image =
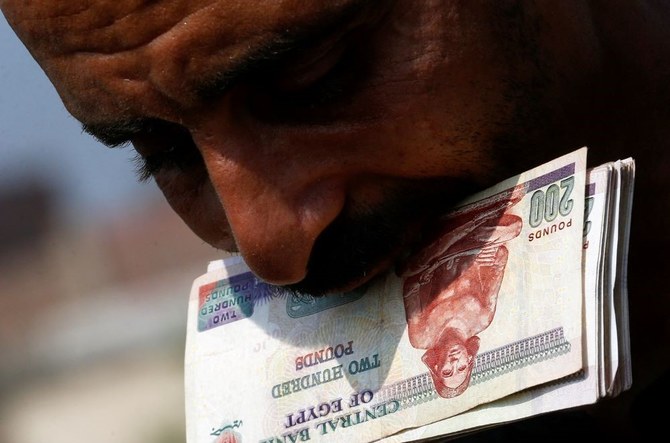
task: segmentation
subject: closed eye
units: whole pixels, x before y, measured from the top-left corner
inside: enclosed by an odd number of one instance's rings
[[[275,99],[285,105],[301,106],[305,107],[331,104],[344,94],[348,80],[347,73],[351,73],[352,69],[347,69],[344,59],[341,57],[336,59],[328,60],[326,67],[319,67],[314,74],[305,81],[296,82],[292,84],[287,88],[284,84],[277,88],[274,92]]]
[[[136,163],[136,173],[140,181],[146,181],[162,173],[170,172],[183,173],[200,168],[204,171],[204,161],[188,130],[175,124],[163,122],[160,128],[154,128],[151,132],[138,134],[131,140],[137,152]]]
[[[249,102],[250,110],[260,120],[270,122],[315,122],[319,120],[328,120],[331,116],[327,113],[335,110],[344,99],[351,99],[355,94],[355,86],[362,76],[360,64],[357,63],[355,51],[351,47],[351,42],[341,42],[326,53],[305,64],[294,66],[286,65],[273,71],[271,76],[265,75],[253,80],[254,88]]]
[[[122,148],[132,143],[137,153],[135,158],[136,172],[139,181],[144,182],[160,173],[171,170],[181,172],[197,167],[204,167],[204,161],[191,136],[187,129],[176,124],[153,118],[140,118],[129,120],[125,120],[109,123],[86,123],[82,124],[83,131],[91,135],[102,143],[111,148]]]

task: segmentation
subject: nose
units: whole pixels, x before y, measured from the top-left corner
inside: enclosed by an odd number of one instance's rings
[[[346,192],[342,181],[323,157],[323,150],[315,147],[299,137],[290,137],[282,129],[270,132],[243,118],[223,118],[219,115],[194,133],[194,140],[201,151],[211,182],[224,209],[226,217],[239,251],[250,268],[260,279],[273,284],[283,285],[299,282],[305,277],[311,252],[318,236],[338,216],[344,205]]]

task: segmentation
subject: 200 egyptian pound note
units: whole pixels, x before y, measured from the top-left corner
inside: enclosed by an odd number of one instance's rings
[[[582,231],[584,212],[586,151],[585,147],[471,197],[443,218],[433,240],[401,270],[389,273],[371,286],[349,293],[317,298],[304,294],[291,294],[258,281],[238,256],[195,280],[189,302],[185,370],[188,443],[334,441],[363,442],[373,441],[406,429],[431,423],[527,388],[574,373],[582,368]]]
[[[592,404],[604,398],[616,396],[632,386],[630,358],[627,303],[626,272],[627,242],[629,234],[635,167],[633,158],[627,158],[588,169],[585,202],[585,220],[583,234],[584,313],[582,331],[584,367],[580,372],[558,380],[524,390],[437,422],[403,431],[380,440],[385,443],[431,441],[435,438],[456,435],[548,412]]]

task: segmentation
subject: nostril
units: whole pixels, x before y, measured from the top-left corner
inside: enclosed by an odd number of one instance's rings
[[[249,253],[242,250],[241,253],[247,264],[253,273],[264,282],[276,285],[288,285],[297,283],[304,279],[306,274],[306,266],[301,266],[302,259],[296,254],[288,252],[288,248],[280,248],[276,251],[256,252]]]
[[[234,125],[236,118],[230,116],[232,110],[224,106],[221,119],[209,118],[204,120],[194,137],[200,148],[213,187],[223,210],[240,253],[251,270],[262,280],[276,285],[288,285],[300,282],[305,278],[314,243],[326,227],[331,224],[343,208],[346,192],[345,181],[335,169],[333,163],[317,160],[305,151],[313,145],[288,142],[284,133],[257,131],[245,124]]]
[[[333,184],[320,183],[302,192],[286,186],[266,186],[264,192],[256,193],[253,199],[245,198],[248,185],[244,188],[238,187],[235,192],[228,192],[222,199],[235,240],[241,253],[251,270],[261,279],[269,283],[280,285],[289,285],[297,283],[305,279],[311,254],[317,239],[339,214],[344,203],[344,191]]]

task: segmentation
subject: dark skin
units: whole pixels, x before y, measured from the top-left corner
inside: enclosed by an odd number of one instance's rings
[[[632,402],[656,391],[670,362],[663,346],[670,341],[669,303],[666,276],[670,274],[668,221],[670,97],[670,3],[657,1],[414,1],[241,1],[37,0],[0,0],[1,10],[55,86],[68,110],[83,123],[86,130],[110,146],[131,143],[145,162],[144,176],[152,176],[173,208],[200,237],[219,249],[239,250],[257,275],[269,282],[322,293],[356,288],[393,266],[419,239],[420,226],[463,196],[580,147],[588,145],[590,166],[630,156],[636,160],[637,170],[629,268],[634,387],[619,399],[601,404],[591,412],[613,436],[638,436],[648,430],[646,401]],[[633,426],[631,418],[640,415],[643,425]],[[439,198],[443,206],[425,203]]]

